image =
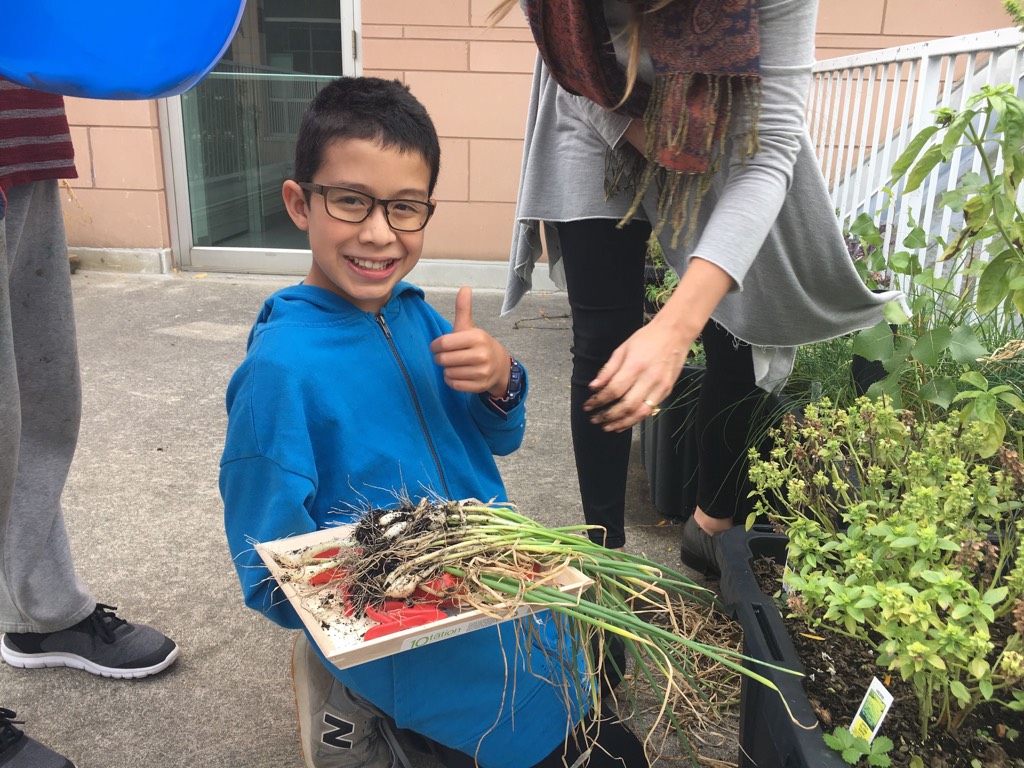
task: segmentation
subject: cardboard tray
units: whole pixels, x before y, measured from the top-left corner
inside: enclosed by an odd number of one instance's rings
[[[500,619],[489,616],[476,609],[449,609],[447,618],[369,640],[362,640],[362,634],[376,623],[367,618],[339,617],[338,621],[325,626],[307,605],[315,588],[299,587],[287,580],[272,555],[294,554],[307,550],[314,554],[325,549],[325,544],[349,537],[353,526],[344,525],[255,545],[256,549],[277,582],[280,589],[295,609],[309,633],[327,659],[336,666],[342,669],[458,636],[527,614],[546,609],[536,605],[524,604],[512,615]],[[575,568],[565,567],[555,574],[549,583],[567,594],[578,595],[594,582]]]

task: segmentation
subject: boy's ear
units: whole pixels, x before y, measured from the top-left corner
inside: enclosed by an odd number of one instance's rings
[[[307,231],[309,227],[308,216],[308,207],[304,191],[294,180],[286,180],[283,184],[282,195],[287,212],[293,222],[300,230]]]

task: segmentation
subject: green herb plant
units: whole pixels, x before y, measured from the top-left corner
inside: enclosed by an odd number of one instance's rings
[[[652,235],[648,241],[646,255],[646,264],[653,269],[654,279],[648,281],[645,286],[645,299],[656,312],[666,302],[673,292],[679,281],[678,275],[666,262],[662,248],[656,237]]]
[[[1005,466],[993,467],[981,460],[988,434],[979,420],[965,423],[953,412],[938,420],[923,420],[886,402],[862,397],[850,409],[834,408],[827,398],[807,406],[801,421],[789,414],[772,434],[773,446],[765,459],[752,450],[750,476],[756,511],[784,529],[789,539],[788,609],[814,626],[869,643],[876,650],[878,667],[901,677],[917,692],[921,738],[933,727],[954,732],[980,702],[993,701],[1024,710],[1024,524],[1021,499],[1024,495],[1024,466],[1015,452],[1006,447],[996,455]]]
[[[886,309],[886,320],[856,336],[854,353],[883,363],[888,376],[869,390],[869,395],[887,395],[896,406],[912,408],[925,416],[957,409],[964,421],[980,421],[984,435],[981,455],[990,457],[1009,436],[1021,447],[1024,428],[1024,326],[1024,214],[1017,202],[1024,171],[1024,104],[1011,85],[985,86],[958,111],[946,107],[935,111],[935,123],[916,134],[891,169],[888,206],[900,181],[899,198],[919,189],[938,166],[954,174],[956,161],[965,151],[978,154],[982,170],[961,175],[954,188],[937,198],[937,210],[948,209],[960,227],[947,232],[927,232],[912,210],[905,211],[908,234],[891,254],[886,246],[886,234],[866,212],[851,223],[850,232],[860,243],[855,264],[870,288],[891,277],[908,298],[910,317],[894,304]]]
[[[854,735],[849,729],[840,727],[830,734],[822,734],[826,745],[840,753],[843,760],[850,765],[856,766],[866,759],[866,764],[878,768],[888,768],[892,762],[888,754],[894,746],[892,740],[884,736],[877,736],[870,744],[866,739]]]

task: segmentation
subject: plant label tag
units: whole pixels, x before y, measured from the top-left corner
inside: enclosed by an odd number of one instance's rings
[[[790,593],[791,589],[788,578],[792,571],[789,565],[789,561],[788,548],[787,549],[787,554],[783,569],[783,572],[781,580],[781,587],[783,592],[788,595]]]
[[[853,735],[865,739],[870,743],[879,731],[883,720],[890,708],[893,701],[893,696],[877,678],[872,678],[870,685],[854,717],[849,729]]]

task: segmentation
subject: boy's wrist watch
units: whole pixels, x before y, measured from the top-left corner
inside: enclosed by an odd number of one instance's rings
[[[507,392],[504,401],[509,402],[520,397],[522,393],[525,373],[521,364],[514,357],[510,356],[510,374]]]
[[[514,357],[510,356],[510,371],[509,380],[506,393],[504,397],[491,397],[493,401],[503,406],[514,405],[522,395],[523,388],[524,384],[525,372],[523,367]]]

